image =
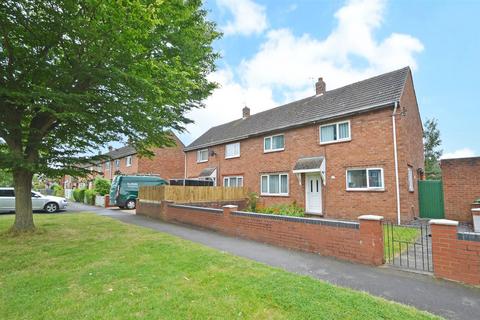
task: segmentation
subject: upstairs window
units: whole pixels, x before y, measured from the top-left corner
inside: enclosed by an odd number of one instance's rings
[[[207,162],[208,160],[208,149],[197,150],[197,163],[203,162]]]
[[[127,156],[126,159],[126,166],[129,167],[132,165],[132,156]]]
[[[364,169],[351,169],[347,170],[347,190],[383,190],[384,184],[383,169],[379,168],[368,168]]]
[[[117,159],[115,161],[115,167],[118,168],[120,167],[120,161],[121,160]]]
[[[243,185],[243,177],[241,176],[231,176],[229,177],[224,177],[224,187],[242,187]]]
[[[408,188],[409,192],[414,192],[414,179],[413,168],[410,166],[408,166]]]
[[[284,150],[284,145],[285,141],[283,133],[279,135],[269,136],[264,138],[264,152],[269,152],[280,151]]]
[[[106,161],[108,162],[105,162],[105,169],[108,170],[110,169],[110,161]]]
[[[341,122],[330,124],[320,126],[320,143],[323,144],[336,142],[347,141],[351,140],[350,129],[350,121]]]
[[[240,142],[235,143],[227,144],[225,147],[225,157],[226,159],[231,158],[240,157]]]

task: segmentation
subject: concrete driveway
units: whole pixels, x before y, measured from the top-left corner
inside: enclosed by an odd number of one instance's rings
[[[300,252],[253,241],[226,236],[215,232],[188,226],[171,224],[141,216],[134,215],[134,210],[106,209],[74,203],[69,208],[69,212],[89,211],[116,219],[123,222],[148,228],[161,232],[167,233],[223,251],[239,256],[247,258],[292,272],[313,277],[333,284],[362,291],[394,301],[415,307],[449,319],[480,319],[480,288],[465,286],[458,283],[436,279],[432,276],[402,271],[386,267],[370,267],[338,260],[316,254]]]

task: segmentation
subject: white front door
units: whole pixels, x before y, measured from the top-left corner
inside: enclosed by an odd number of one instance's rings
[[[320,174],[306,174],[306,181],[305,185],[306,195],[306,213],[321,214],[322,212],[322,205],[321,186],[322,186]]]

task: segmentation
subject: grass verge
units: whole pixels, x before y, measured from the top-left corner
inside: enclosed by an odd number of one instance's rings
[[[429,314],[359,292],[334,286],[311,278],[290,273],[242,258],[223,253],[179,238],[91,214],[67,214],[63,215],[36,215],[35,220],[40,232],[12,237],[6,233],[13,220],[13,216],[0,216],[0,319],[236,319],[428,319],[434,317]]]
[[[420,229],[412,227],[398,226],[393,225],[388,226],[384,225],[383,229],[384,235],[384,256],[387,260],[397,255],[402,251],[402,253],[407,250],[407,244],[403,243],[400,246],[400,243],[396,241],[392,241],[392,232],[394,240],[398,240],[410,242],[414,242],[420,235]]]

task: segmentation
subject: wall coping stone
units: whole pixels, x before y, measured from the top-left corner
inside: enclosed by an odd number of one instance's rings
[[[144,203],[149,203],[160,204],[161,202],[162,201],[154,200],[138,199],[139,202]]]
[[[238,205],[224,205],[223,208],[232,209],[238,209]]]
[[[383,216],[375,215],[363,215],[358,217],[359,220],[363,220],[380,221],[384,219],[384,217]]]
[[[458,240],[462,240],[471,241],[480,242],[480,233],[470,232],[458,232],[457,234],[457,238]]]
[[[208,212],[217,214],[222,213],[223,215],[223,210],[221,209],[213,208],[201,207],[185,205],[175,204],[169,204],[169,207],[180,208],[190,209],[192,210]]]
[[[458,221],[451,220],[445,219],[433,219],[429,221],[430,226],[431,225],[441,225],[454,226],[458,226]]]
[[[472,213],[472,214],[476,215],[480,215],[480,208],[473,208],[471,209]]]
[[[359,222],[353,222],[334,220],[313,218],[309,218],[288,216],[277,215],[271,214],[257,213],[241,211],[233,211],[231,215],[259,218],[278,220],[310,224],[314,224],[325,225],[327,226],[344,228],[359,229]]]

